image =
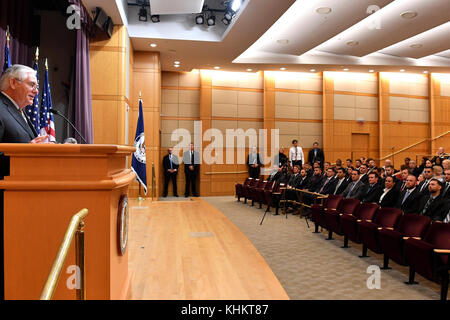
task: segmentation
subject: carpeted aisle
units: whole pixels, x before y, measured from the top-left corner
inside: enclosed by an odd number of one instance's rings
[[[249,239],[265,259],[285,289],[291,299],[310,300],[314,299],[353,300],[365,299],[374,300],[401,300],[405,299],[420,300],[439,300],[440,294],[440,286],[416,274],[416,280],[421,284],[412,286],[403,284],[408,280],[408,268],[390,261],[391,270],[381,270],[381,289],[368,289],[367,280],[372,274],[366,273],[370,265],[382,266],[382,256],[369,251],[369,258],[362,259],[357,256],[361,254],[361,246],[350,242],[350,249],[342,249],[343,237],[333,235],[334,240],[329,241],[325,240],[327,236],[325,232],[314,234],[313,222],[309,222],[311,228],[308,229],[305,220],[289,214],[287,220],[284,215],[274,216],[268,214],[261,227],[259,224],[265,210],[239,202],[233,197],[204,197],[203,199],[214,206],[228,217]]]

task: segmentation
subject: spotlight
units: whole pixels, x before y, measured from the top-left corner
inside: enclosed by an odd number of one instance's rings
[[[221,20],[224,25],[229,25],[230,21],[231,20],[229,20],[224,17],[222,20]]]
[[[204,17],[201,13],[201,15],[197,15],[195,19],[197,25],[200,25],[204,24]]]
[[[232,3],[231,8],[235,13],[238,9],[239,11],[239,9],[241,5],[241,0],[234,0]]]
[[[151,15],[151,20],[153,23],[157,23],[160,22],[160,16],[158,15]]]
[[[141,21],[146,22],[147,20],[147,16],[148,14],[146,9],[144,5],[139,11],[139,21]]]

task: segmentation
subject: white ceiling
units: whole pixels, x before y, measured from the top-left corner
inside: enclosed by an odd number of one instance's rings
[[[264,0],[246,0],[231,25],[227,29],[221,22],[220,12],[216,18],[216,27],[197,26],[194,22],[195,14],[183,14],[193,10],[180,7],[171,12],[180,14],[161,16],[161,23],[139,22],[137,16],[137,7],[128,7],[125,0],[83,0],[87,7],[100,6],[111,16],[115,24],[126,24],[134,49],[138,51],[161,51],[161,67],[167,71],[189,71],[193,69],[210,69],[218,65],[222,70],[244,71],[250,68],[255,72],[262,70],[278,70],[283,66],[289,71],[308,71],[313,68],[317,71],[348,68],[352,71],[398,71],[401,67],[409,72],[450,72],[450,0]],[[161,2],[166,10],[188,3],[194,4],[202,1],[168,0],[151,0]],[[418,14],[413,19],[405,19],[401,15],[409,10]],[[206,4],[213,1],[215,8],[224,0],[205,0]],[[330,8],[330,13],[318,13],[317,8]],[[182,61],[179,68],[174,67],[174,60]],[[150,43],[157,43],[157,48],[150,47]]]

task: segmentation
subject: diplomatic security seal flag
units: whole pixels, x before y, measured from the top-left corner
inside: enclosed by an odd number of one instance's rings
[[[142,101],[140,98],[139,103],[139,116],[137,126],[135,139],[134,146],[137,150],[133,153],[132,162],[132,170],[136,173],[136,178],[141,185],[143,186],[145,194],[147,194],[147,189],[146,166],[146,153],[145,144],[144,123],[142,105]]]

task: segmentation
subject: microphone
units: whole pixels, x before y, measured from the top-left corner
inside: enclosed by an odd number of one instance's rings
[[[86,145],[87,144],[88,144],[84,137],[81,134],[75,127],[71,122],[69,119],[68,119],[61,113],[58,110],[54,109],[50,109],[49,111],[50,113],[58,115],[64,119],[76,132]]]

